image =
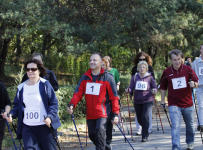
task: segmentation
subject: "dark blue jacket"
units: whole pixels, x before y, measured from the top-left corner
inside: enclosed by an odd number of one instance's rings
[[[55,92],[56,91],[58,90],[58,83],[56,78],[54,74],[51,70],[46,70],[46,74],[47,72],[46,76],[42,77],[45,79],[49,81],[52,86]],[[22,83],[29,79],[27,75],[27,72],[23,77],[21,83]]]
[[[51,124],[54,130],[61,126],[59,118],[57,114],[58,110],[58,102],[54,91],[50,83],[46,80],[42,78],[40,78],[39,85],[39,89],[41,96],[43,102],[47,113],[47,116],[50,116],[52,121],[52,123]],[[23,97],[24,84],[27,82],[22,82],[18,87],[18,89],[13,103],[14,105],[14,106],[10,113],[12,114],[13,118],[19,117],[18,118],[18,123],[17,134],[17,138],[20,139],[22,138],[22,126],[24,114]]]

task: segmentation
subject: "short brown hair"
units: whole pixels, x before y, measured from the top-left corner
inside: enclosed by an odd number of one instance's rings
[[[46,70],[42,63],[39,61],[39,60],[30,58],[25,62],[24,67],[26,69],[28,64],[33,63],[35,63],[36,64],[38,69],[40,72],[40,77],[42,77],[46,76],[47,72],[46,74]]]
[[[152,66],[152,59],[149,55],[144,52],[138,52],[134,58],[132,62],[133,62],[135,66],[139,63],[139,59],[142,55],[143,56],[146,58],[146,63],[147,61],[148,65]]]
[[[169,54],[169,58],[172,59],[172,54],[176,55],[176,56],[180,55],[182,59],[182,52],[181,51],[177,49],[174,49],[170,51]]]

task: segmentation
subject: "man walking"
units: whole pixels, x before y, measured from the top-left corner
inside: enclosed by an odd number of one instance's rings
[[[166,69],[165,69],[163,73],[159,84],[159,88],[161,89],[161,104],[164,109],[165,109],[165,99],[167,88],[168,90],[168,98],[169,112],[172,124],[171,130],[172,142],[172,150],[181,150],[180,139],[181,118],[181,114],[182,115],[186,125],[186,141],[188,149],[188,150],[192,150],[194,147],[194,137],[195,133],[194,126],[194,120],[193,116],[194,110],[191,93],[191,88],[197,88],[198,86],[198,78],[195,73],[192,69],[191,67],[181,64],[181,56],[182,54],[180,50],[176,49],[169,52],[170,62],[171,60],[172,65]]]
[[[83,95],[85,95],[86,105],[86,115],[88,128],[89,136],[91,140],[94,144],[96,146],[96,150],[103,150],[108,149],[107,145],[106,144],[106,133],[107,113],[105,103],[107,98],[111,101],[113,114],[112,119],[111,118],[113,124],[117,124],[118,122],[119,106],[118,101],[118,97],[116,85],[113,75],[107,72],[102,68],[101,67],[102,62],[102,58],[100,54],[99,53],[95,53],[91,55],[89,65],[90,63],[90,68],[81,78],[78,85],[75,90],[73,97],[71,100],[69,109],[68,107],[67,109],[70,114],[74,113],[73,112],[73,108],[75,108],[78,102],[82,99]]]

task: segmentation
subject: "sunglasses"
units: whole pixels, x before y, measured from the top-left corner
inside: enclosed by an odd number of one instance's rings
[[[139,61],[145,61],[147,59],[143,58],[145,59],[139,59]]]
[[[31,70],[33,72],[39,69],[37,68],[26,68],[26,71],[29,72]]]

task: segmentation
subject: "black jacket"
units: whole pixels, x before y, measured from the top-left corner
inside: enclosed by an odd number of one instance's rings
[[[49,81],[52,86],[55,92],[56,91],[58,90],[58,83],[56,78],[54,74],[51,70],[46,70],[47,74],[47,75],[43,77],[45,79]],[[28,80],[27,72],[23,77],[21,83],[22,83],[27,80]]]
[[[0,106],[1,110],[4,109],[5,111],[5,106],[8,106],[6,105],[11,106],[11,102],[9,97],[5,86],[3,82],[0,82],[0,98],[1,96],[0,101]],[[1,114],[0,117],[1,118],[2,118]]]

